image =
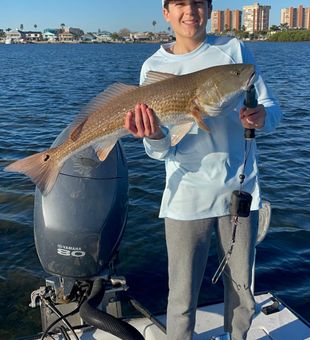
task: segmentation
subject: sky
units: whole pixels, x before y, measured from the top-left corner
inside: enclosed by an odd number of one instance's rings
[[[102,31],[118,32],[121,29],[126,28],[132,31],[166,31],[169,26],[162,17],[161,0],[65,0],[0,0],[0,29],[15,28],[19,28],[22,23],[25,30],[34,30],[34,25],[37,24],[37,29],[42,31],[46,28],[59,28],[61,24],[71,27],[81,28],[86,32],[97,32],[99,28]],[[280,12],[281,8],[290,7],[296,7],[301,4],[305,7],[310,7],[310,0],[266,0],[258,2],[262,5],[271,5],[271,10],[270,25],[280,25]],[[254,4],[255,0],[250,1],[213,0],[213,8],[216,10],[223,10],[227,8],[234,9],[242,9],[243,6]],[[156,20],[156,25],[151,24]]]

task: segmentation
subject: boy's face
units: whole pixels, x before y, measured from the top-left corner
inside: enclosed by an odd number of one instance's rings
[[[209,14],[208,0],[170,0],[168,6],[163,9],[163,14],[166,20],[166,21],[170,23],[175,33],[177,40],[184,39],[190,39],[202,41],[205,39],[206,31],[206,27],[210,13]]]

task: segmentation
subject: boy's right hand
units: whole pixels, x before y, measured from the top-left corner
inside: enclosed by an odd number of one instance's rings
[[[146,137],[152,139],[160,139],[164,137],[163,131],[161,129],[159,124],[158,119],[155,114],[154,111],[145,104],[136,104],[134,112],[130,111],[126,113],[125,120],[125,128],[134,136],[138,138],[142,138]]]

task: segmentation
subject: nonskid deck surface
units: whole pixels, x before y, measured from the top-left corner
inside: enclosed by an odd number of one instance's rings
[[[257,313],[254,318],[246,340],[310,340],[310,327],[288,308],[284,303],[280,302],[278,307],[278,311],[267,315],[262,312],[262,308],[273,304],[273,295],[269,293],[266,293],[255,296]],[[224,332],[223,327],[223,313],[224,307],[223,303],[200,307],[197,311],[195,332],[193,340],[208,340],[213,336],[218,336]],[[127,320],[129,323],[139,330],[146,340],[168,340],[165,334],[152,322],[148,319],[143,317]],[[99,329],[88,328],[87,330],[81,331],[75,331],[80,340],[116,340],[120,339]],[[165,324],[166,315],[162,315],[157,317],[160,322]],[[53,339],[63,339],[62,336],[53,336]],[[75,339],[72,335],[70,339]],[[31,339],[39,339],[40,337],[34,338]]]

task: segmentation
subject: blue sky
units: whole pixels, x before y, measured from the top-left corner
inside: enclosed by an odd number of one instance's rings
[[[45,28],[57,28],[63,23],[67,26],[78,27],[87,32],[100,30],[107,30],[113,32],[117,32],[123,28],[127,28],[131,31],[153,31],[154,28],[151,22],[156,21],[155,31],[167,30],[168,24],[163,20],[161,12],[161,0],[74,0],[70,1],[62,0],[0,0],[1,9],[0,16],[0,28],[4,29],[11,28],[19,28],[22,23],[24,26],[24,30],[34,30],[34,23],[39,31]],[[262,5],[271,5],[271,14],[270,25],[280,23],[280,9],[291,6],[296,7],[300,4],[303,4],[305,8],[310,6],[310,0],[266,0],[258,2]],[[214,9],[242,9],[242,6],[254,4],[255,0],[245,1],[213,0],[213,5]]]

